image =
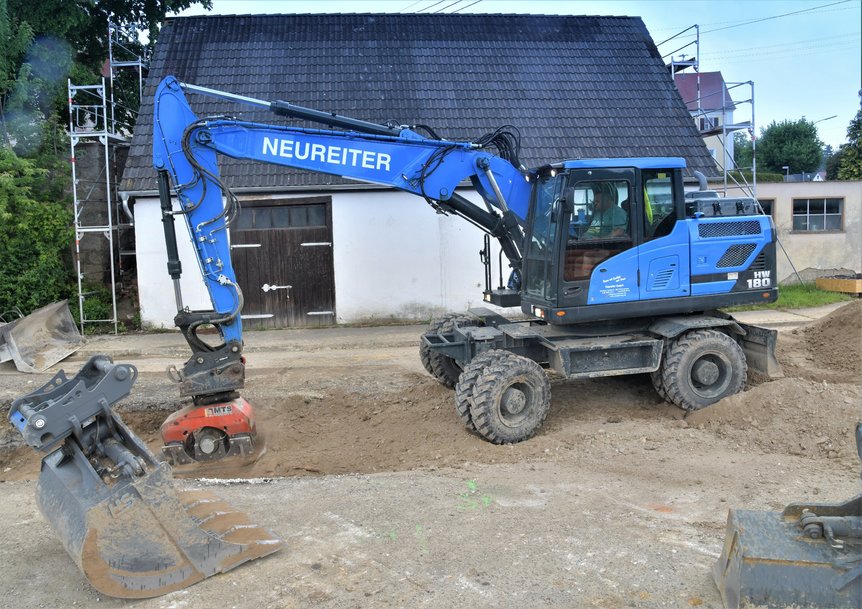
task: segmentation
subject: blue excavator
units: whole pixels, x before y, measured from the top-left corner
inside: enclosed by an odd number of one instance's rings
[[[192,85],[167,76],[156,91],[152,162],[157,170],[170,275],[174,281],[178,314],[174,320],[192,348],[192,358],[173,375],[193,404],[171,416],[162,428],[166,457],[179,464],[255,452],[254,410],[237,392],[243,387],[242,294],[231,263],[228,229],[241,206],[219,175],[218,154],[329,174],[391,187],[417,195],[439,212],[461,217],[484,230],[485,302],[505,308],[519,307],[518,316],[510,319],[487,307],[435,319],[420,341],[420,360],[431,375],[455,390],[455,412],[469,430],[494,443],[515,443],[535,435],[549,410],[551,390],[545,368],[574,379],[648,372],[659,395],[687,411],[702,408],[742,389],[749,367],[771,376],[781,373],[774,355],[775,332],[740,323],[717,309],[728,306],[772,302],[777,298],[774,224],[751,198],[720,198],[700,175],[700,191],[684,192],[685,161],[680,158],[623,158],[561,161],[526,170],[520,163],[517,130],[508,125],[468,143],[444,140],[430,127],[372,123],[279,101],[268,102]],[[184,217],[213,309],[193,312],[184,306],[179,286],[181,271],[174,217]],[[229,117],[198,118],[187,103],[187,92],[267,109],[275,115],[317,124],[327,129],[248,122]],[[490,239],[496,240],[511,272],[504,285],[501,261],[499,286],[493,287]],[[214,345],[197,336],[199,328],[215,327],[221,340]],[[484,204],[475,204],[457,190],[465,185],[477,191]]]

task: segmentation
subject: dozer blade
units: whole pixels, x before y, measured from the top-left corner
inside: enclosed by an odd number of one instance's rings
[[[37,487],[37,503],[41,511],[90,583],[103,594],[123,598],[147,598],[178,590],[217,573],[224,572],[250,560],[272,554],[284,544],[212,493],[175,491],[170,466],[158,462],[146,446],[111,410],[109,406],[128,394],[138,372],[128,364],[115,365],[105,356],[94,356],[74,379],[68,381],[62,371],[42,388],[14,401],[9,417],[32,447],[49,453],[43,460]]]
[[[0,324],[0,362],[12,360],[20,372],[42,372],[72,354],[82,346],[84,341],[70,314],[67,299],[38,309],[29,315],[6,324]]]

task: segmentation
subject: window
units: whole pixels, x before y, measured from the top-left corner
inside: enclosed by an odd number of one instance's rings
[[[534,199],[532,223],[525,263],[525,291],[529,295],[550,300],[555,298],[553,277],[555,270],[553,255],[558,223],[559,198],[564,181],[564,173],[553,178],[545,177],[535,184],[533,195]]]
[[[326,227],[326,204],[312,204],[310,205],[263,206],[250,206],[242,207],[235,230],[258,230],[276,228],[299,228]]]
[[[630,200],[628,182],[624,181],[596,181],[592,182],[582,182],[577,185],[574,192],[574,210],[569,228],[569,238],[574,239],[597,239],[630,238],[629,223]]]
[[[843,231],[843,198],[812,198],[810,199],[793,199],[793,230],[803,232],[834,231]]]
[[[642,175],[644,186],[644,236],[645,240],[666,236],[672,231],[676,221],[676,214],[674,205],[672,171],[654,170],[643,170]]]
[[[707,131],[711,130],[716,129],[720,126],[720,117],[714,116],[704,116],[699,119],[699,126],[701,131]]]
[[[602,181],[579,182],[575,187],[572,194],[573,207],[567,235],[563,277],[566,282],[588,280],[595,267],[607,259],[632,247],[630,211],[631,190],[629,180]]]
[[[757,199],[763,211],[764,215],[771,216],[773,215],[774,203],[775,199]]]

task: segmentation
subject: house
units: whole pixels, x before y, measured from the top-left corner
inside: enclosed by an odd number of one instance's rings
[[[798,283],[794,267],[803,281],[809,282],[819,277],[862,273],[862,181],[802,181],[793,182],[762,183],[757,185],[757,197],[766,213],[771,214],[781,243],[777,255],[777,271],[779,283]]]
[[[173,326],[174,301],[166,268],[155,173],[151,166],[152,96],[159,81],[169,73],[189,83],[265,100],[279,100],[370,121],[429,125],[444,138],[471,141],[504,125],[515,125],[521,134],[521,161],[528,167],[566,159],[597,157],[682,156],[691,168],[715,176],[715,166],[640,18],[512,15],[404,14],[316,14],[188,17],[167,19],[160,33],[120,190],[134,211],[140,307],[143,322],[150,326]],[[446,310],[461,310],[480,304],[485,272],[478,257],[483,234],[461,218],[439,215],[416,196],[345,179],[222,157],[221,176],[241,200],[245,212],[230,236],[236,243],[261,243],[259,248],[234,249],[234,264],[245,295],[244,319],[265,326],[299,326],[392,317],[422,319]],[[189,96],[197,115],[241,112],[242,119],[270,123],[286,121],[267,112],[201,96]],[[184,304],[191,308],[209,308],[189,242],[182,242]],[[256,225],[249,215],[287,220]],[[480,202],[478,195],[465,186],[462,195]],[[314,248],[299,247],[304,241],[321,245]],[[292,289],[262,290],[288,284]]]
[[[721,72],[682,72],[674,75],[674,81],[680,94],[703,137],[706,145],[720,169],[732,170],[734,155],[732,129],[725,131],[729,126],[734,124],[733,113],[735,106]]]

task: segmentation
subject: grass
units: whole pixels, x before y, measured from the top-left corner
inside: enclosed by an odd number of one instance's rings
[[[852,295],[818,289],[812,284],[803,285],[788,285],[779,287],[779,296],[776,302],[759,305],[751,305],[727,308],[726,311],[736,311],[770,309],[794,309],[815,307],[853,299]]]

